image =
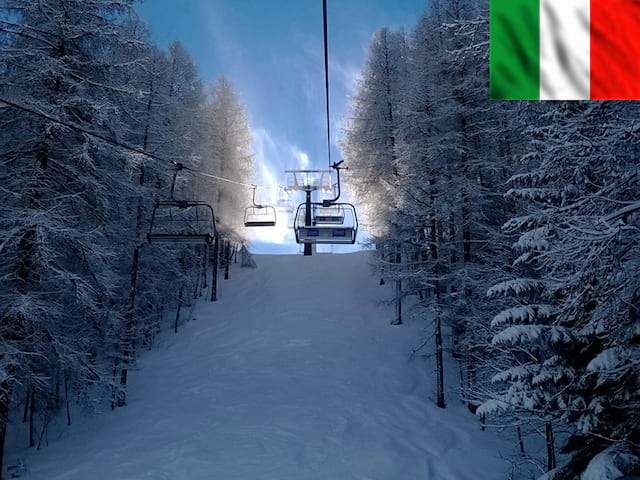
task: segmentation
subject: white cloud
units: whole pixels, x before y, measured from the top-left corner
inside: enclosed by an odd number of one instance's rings
[[[332,78],[338,80],[340,86],[347,94],[351,95],[356,89],[360,76],[360,69],[357,65],[351,64],[344,64],[334,59],[330,59],[329,66]]]
[[[293,157],[297,160],[296,168],[304,170],[305,169],[309,169],[310,165],[310,160],[308,154],[297,147],[292,145],[292,153]]]

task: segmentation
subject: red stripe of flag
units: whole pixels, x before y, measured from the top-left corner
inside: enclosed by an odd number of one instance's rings
[[[590,59],[591,63],[590,72],[591,79],[590,96],[593,100],[640,99],[640,0],[591,0],[590,10],[591,30]]]

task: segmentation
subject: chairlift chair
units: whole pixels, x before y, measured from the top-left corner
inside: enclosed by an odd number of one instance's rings
[[[311,212],[307,212],[307,204],[303,203],[298,206],[294,221],[294,229],[297,243],[310,244],[355,244],[358,228],[357,214],[354,205],[344,202],[338,202],[341,193],[340,184],[340,170],[346,168],[341,166],[343,160],[332,165],[337,174],[337,181],[335,185],[335,198],[326,199],[321,202],[314,202],[310,203]]]
[[[277,192],[277,205],[280,207],[284,205],[286,205],[289,200],[290,199],[289,194],[285,188],[286,187],[279,186]]]
[[[255,197],[256,186],[253,187],[252,201],[252,205],[245,209],[244,222],[245,227],[272,227],[276,225],[277,221],[276,209],[273,206],[256,204]]]
[[[182,164],[177,163],[172,182],[170,199],[156,202],[152,211],[151,222],[147,237],[148,243],[175,244],[208,245],[212,243],[217,235],[214,210],[211,205],[201,201],[177,200],[174,195],[177,173],[184,168]]]
[[[339,208],[343,214],[341,223],[318,222],[317,218],[314,225],[312,216],[312,225],[305,225],[306,221],[306,207],[305,203],[300,204],[297,209],[294,221],[294,227],[296,242],[302,244],[308,243],[313,244],[355,244],[357,236],[358,226],[357,214],[355,208],[352,204],[340,202],[332,205]],[[312,208],[322,207],[323,203],[312,203]]]

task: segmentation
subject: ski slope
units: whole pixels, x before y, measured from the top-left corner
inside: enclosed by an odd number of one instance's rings
[[[459,402],[453,391],[448,396],[449,406],[445,411],[433,406],[432,365],[419,358],[408,362],[409,353],[419,341],[418,323],[391,327],[392,309],[378,302],[392,293],[371,274],[369,252],[342,255],[292,256],[256,256],[257,270],[235,268],[229,281],[221,282],[219,302],[201,302],[177,335],[167,333],[155,350],[144,354],[132,376],[128,407],[86,419],[50,439],[50,446],[38,452],[24,451],[16,453],[28,462],[28,480],[468,480],[503,479],[508,465],[497,454],[506,447],[494,432],[481,432],[477,421]]]

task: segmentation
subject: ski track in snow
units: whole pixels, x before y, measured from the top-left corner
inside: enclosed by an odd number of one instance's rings
[[[159,348],[143,354],[136,371],[132,372],[128,407],[77,422],[39,452],[21,451],[13,453],[28,462],[27,480],[472,480],[504,479],[507,464],[497,454],[506,445],[492,432],[481,432],[477,421],[451,393],[446,411],[433,406],[431,362],[408,361],[408,354],[419,341],[418,325],[390,326],[393,310],[378,301],[391,293],[371,274],[368,252],[347,255],[287,256],[256,256],[257,270],[234,268],[229,281],[220,280],[220,301],[213,303],[202,301],[194,311],[194,320],[183,325],[177,335],[165,335]]]

